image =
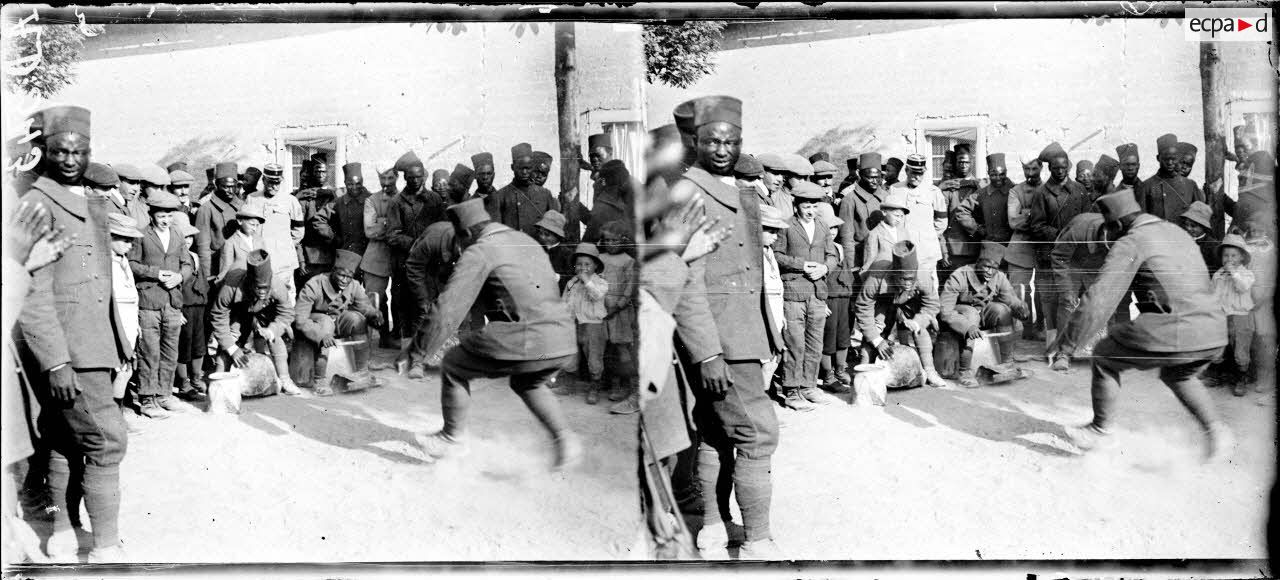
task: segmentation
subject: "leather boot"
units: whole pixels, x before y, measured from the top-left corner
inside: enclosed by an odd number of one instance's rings
[[[966,344],[962,349],[959,356],[958,369],[959,381],[960,385],[966,388],[975,388],[979,386],[975,375],[975,371],[972,367],[973,350],[972,346]]]
[[[925,377],[925,383],[929,386],[939,388],[947,388],[951,386],[937,371],[934,362],[932,349],[926,348],[918,348],[919,356],[923,369]]]

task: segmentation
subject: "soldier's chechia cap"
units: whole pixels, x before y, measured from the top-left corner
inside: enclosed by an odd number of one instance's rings
[[[994,153],[987,155],[986,162],[988,170],[998,168],[1007,170],[1006,157],[1004,153]]]
[[[787,164],[783,156],[772,153],[764,153],[756,156],[763,168],[772,172],[789,171]]]
[[[694,103],[696,99],[681,103],[673,111],[673,116],[675,124],[679,132],[687,134],[692,134],[696,131],[696,126],[694,122]]]
[[[410,168],[416,166],[423,166],[421,161],[412,150],[408,151],[398,158],[394,165],[394,169],[400,172],[405,172]]]
[[[484,205],[484,200],[478,197],[447,207],[446,212],[452,216],[456,224],[463,228],[468,228],[477,225],[486,221],[492,221]]]
[[[1105,174],[1109,173],[1112,174],[1119,169],[1119,162],[1115,159],[1104,153],[1098,160],[1095,165],[1095,169]]]
[[[1059,143],[1055,141],[1046,146],[1039,155],[1039,159],[1043,162],[1047,163],[1058,158],[1067,158],[1068,154]]]
[[[1141,208],[1136,201],[1133,191],[1126,189],[1097,197],[1096,203],[1105,217],[1110,220],[1115,220],[1130,214],[1140,212]]]
[[[1122,160],[1131,155],[1134,156],[1139,156],[1138,147],[1135,143],[1126,143],[1116,147],[1117,159]]]
[[[549,166],[554,162],[554,157],[550,153],[542,151],[534,151],[533,156],[534,160],[540,164],[544,163]]]
[[[529,143],[518,143],[511,148],[511,158],[513,162],[518,159],[525,157],[532,157],[534,151]]]
[[[488,152],[479,152],[471,156],[472,167],[477,171],[484,166],[494,166],[494,159],[492,154]]]
[[[361,261],[361,254],[343,249],[338,249],[335,253],[335,257],[334,268],[344,270],[355,273]]]
[[[475,173],[471,168],[463,164],[456,164],[455,167],[449,177],[450,182],[461,190],[465,191],[469,189],[473,181]]]
[[[820,151],[813,154],[808,157],[808,161],[812,164],[816,164],[818,160],[825,161],[829,163],[831,159],[830,154],[824,151]]]
[[[273,273],[269,254],[266,250],[260,249],[252,251],[246,259],[246,264],[250,279],[257,285],[265,283],[270,284],[273,278]]]
[[[815,176],[832,176],[837,172],[837,168],[832,164],[825,160],[819,159],[816,161],[811,162],[812,171]]]
[[[565,233],[564,228],[567,220],[565,216],[556,210],[548,210],[535,225],[548,231],[556,235],[561,238],[565,238]]]
[[[130,216],[118,213],[108,213],[108,221],[109,231],[111,235],[135,239],[143,237],[143,234],[137,229],[138,225],[136,220]]]
[[[740,128],[742,124],[741,118],[742,114],[742,101],[732,96],[718,95],[699,98],[695,100],[693,114],[695,127],[700,127],[707,124],[717,122],[724,122]]]
[[[598,147],[610,148],[612,147],[611,142],[610,135],[605,133],[599,133],[588,136],[588,146],[590,150]]]
[[[170,185],[170,180],[169,175],[164,169],[157,165],[153,164],[147,164],[141,167],[142,178],[141,181],[159,186]]]
[[[269,163],[265,165],[264,164],[263,175],[264,180],[274,182],[279,182],[283,180],[283,165],[276,163]]]
[[[134,165],[125,163],[117,163],[110,166],[115,170],[115,171],[119,178],[123,180],[136,181],[141,181],[143,177],[142,171]]]
[[[917,153],[913,153],[908,155],[905,166],[908,171],[922,173],[925,171],[927,162],[924,155]]]
[[[892,167],[900,171],[904,166],[904,162],[900,159],[895,157],[891,157],[883,163],[885,167]]]
[[[858,159],[858,169],[882,169],[882,158],[880,154],[876,152],[868,152],[860,155]]]
[[[1196,200],[1188,208],[1180,217],[1190,220],[1206,228],[1212,228],[1211,218],[1213,213],[1211,209],[1206,203]]]
[[[238,178],[238,171],[237,164],[233,162],[222,162],[215,165],[215,179],[234,178]]]
[[[649,131],[650,142],[650,147],[654,149],[660,149],[670,144],[681,143],[680,131],[674,123],[670,123],[656,128]]]
[[[94,162],[90,162],[87,167],[83,175],[83,179],[91,184],[100,188],[110,188],[118,185],[120,181],[116,171],[104,164]]]
[[[983,241],[979,258],[979,261],[987,261],[998,267],[1003,260],[1005,253],[1005,247],[1000,243],[989,241]]]
[[[1176,146],[1181,154],[1186,155],[1194,155],[1198,153],[1198,148],[1194,145],[1190,143],[1183,142],[1179,142]]]
[[[919,268],[915,245],[913,242],[904,240],[896,243],[891,249],[892,261],[892,269],[898,273],[916,273]]]
[[[791,191],[792,196],[796,202],[805,201],[821,201],[824,196],[824,191],[818,186],[810,182],[799,182]]]
[[[796,175],[806,177],[814,175],[815,171],[811,163],[804,157],[798,154],[788,154],[783,156],[784,162],[787,166],[787,170]]]
[[[1157,147],[1157,154],[1162,153],[1167,149],[1176,147],[1178,143],[1177,135],[1169,133],[1163,135],[1158,138],[1156,143]]]
[[[249,166],[244,172],[242,176],[241,176],[248,185],[252,186],[256,186],[263,174],[261,170],[255,167]]]
[[[49,136],[65,132],[76,133],[86,137],[91,137],[90,125],[90,111],[84,107],[74,106],[58,106],[45,109],[37,113],[42,124],[41,130],[45,136]]]
[[[355,175],[362,175],[362,165],[358,162],[351,162],[353,163],[348,163],[342,166],[342,169],[345,176],[349,177]]]
[[[172,211],[180,208],[181,203],[177,196],[165,191],[161,191],[149,195],[146,202],[150,210]]]
[[[763,166],[758,159],[749,154],[741,154],[738,159],[734,169],[734,173],[744,177],[760,177],[763,173]]]
[[[972,148],[970,144],[966,143],[958,143],[953,149],[953,151],[957,156],[961,154],[972,154]]]
[[[788,229],[790,225],[785,215],[781,209],[765,204],[760,204],[759,209],[762,228],[766,228],[782,230]]]
[[[1078,172],[1088,170],[1093,170],[1094,166],[1093,162],[1086,160],[1079,160],[1076,165],[1076,171]]]
[[[183,161],[178,161],[171,163],[165,167],[167,172],[172,173],[178,171],[188,172],[188,166],[187,162]]]
[[[175,186],[190,185],[194,182],[194,176],[182,169],[170,169],[169,174],[170,184]]]
[[[443,169],[438,169],[433,171],[432,176],[432,183],[443,180],[446,181],[449,179],[450,171]]]

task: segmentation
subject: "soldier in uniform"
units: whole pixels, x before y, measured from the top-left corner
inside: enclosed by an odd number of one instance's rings
[[[863,360],[873,363],[893,356],[893,345],[900,342],[910,345],[916,350],[925,373],[926,383],[934,387],[946,388],[950,385],[937,373],[933,360],[933,331],[938,330],[939,299],[937,291],[917,284],[918,263],[915,258],[915,244],[903,239],[892,246],[890,268],[886,271],[878,271],[866,280],[857,294],[854,303],[855,322],[862,336]]]
[[[939,280],[945,280],[956,269],[973,263],[977,260],[982,240],[966,229],[957,217],[960,207],[974,199],[982,184],[971,176],[973,164],[971,149],[968,144],[963,143],[956,146],[954,150],[956,159],[954,177],[943,181],[939,187],[946,199],[948,216],[947,227],[943,234],[946,246],[946,259],[939,263]]]
[[[884,181],[883,186],[887,189],[898,183],[904,164],[902,160],[895,157],[890,157],[885,163],[882,169]]]
[[[426,316],[444,288],[453,270],[453,266],[460,254],[453,226],[448,220],[431,224],[413,245],[406,263],[407,278],[417,300],[420,316],[413,340],[400,355],[399,362],[409,365],[409,379],[421,379],[425,377],[424,365],[429,357],[423,351],[429,325]],[[464,319],[458,331],[461,336],[469,331],[471,324],[477,317],[473,315]],[[477,326],[484,324],[481,318]]]
[[[1205,202],[1204,192],[1192,181],[1181,174],[1182,156],[1178,144],[1177,137],[1171,134],[1165,134],[1157,140],[1158,159],[1160,166],[1157,173],[1137,186],[1134,191],[1134,195],[1143,211],[1172,223],[1177,223],[1178,219],[1194,201]]]
[[[1232,436],[1199,376],[1211,361],[1221,356],[1227,341],[1226,317],[1211,288],[1208,272],[1202,261],[1185,259],[1198,252],[1191,238],[1177,226],[1145,213],[1128,192],[1118,192],[1098,198],[1108,227],[1117,234],[1096,281],[1086,293],[1081,304],[1049,352],[1051,359],[1060,353],[1071,355],[1102,327],[1132,283],[1137,292],[1139,315],[1134,320],[1114,325],[1093,349],[1092,378],[1093,421],[1083,427],[1067,429],[1074,444],[1085,452],[1107,441],[1112,431],[1121,373],[1130,369],[1160,369],[1159,376],[1197,420],[1207,436],[1206,456],[1210,460],[1223,459],[1231,452]]]
[[[1127,189],[1136,190],[1142,180],[1138,178],[1138,173],[1140,169],[1140,161],[1137,144],[1132,143],[1127,143],[1116,147],[1117,156],[1120,166],[1121,180],[1115,189]]]
[[[223,162],[215,165],[215,188],[211,198],[198,209],[194,225],[201,231],[196,240],[196,251],[200,259],[200,267],[207,278],[212,278],[222,270],[220,262],[221,251],[226,239],[237,231],[236,215],[244,202],[238,195],[237,167],[235,163]]]
[[[1009,191],[1007,215],[1012,233],[1005,257],[1010,282],[1023,300],[1034,299],[1035,311],[1038,315],[1037,325],[1027,324],[1023,330],[1023,339],[1037,340],[1045,318],[1044,307],[1039,292],[1033,296],[1031,285],[1036,266],[1036,251],[1030,227],[1031,202],[1034,192],[1041,186],[1043,165],[1038,153],[1024,152],[1019,155],[1025,181],[1015,185]],[[1047,273],[1036,280],[1035,287],[1044,288],[1043,282],[1047,279]]]
[[[746,541],[739,552],[740,559],[772,559],[779,554],[769,526],[771,494],[771,458],[778,442],[777,418],[766,394],[761,364],[782,349],[781,337],[765,307],[759,204],[756,193],[735,188],[731,175],[741,149],[741,101],[732,97],[714,96],[693,100],[692,122],[696,129],[697,161],[673,187],[672,197],[686,200],[702,193],[706,217],[734,227],[732,233],[717,250],[691,264],[687,312],[677,324],[685,370],[698,388],[694,416],[702,439],[698,451],[697,474],[703,494],[703,527],[696,538],[705,555],[724,557],[728,538],[720,499],[731,487],[742,515]]]
[[[956,208],[953,218],[973,240],[989,241],[1008,246],[1014,232],[1009,224],[1008,199],[1013,185],[1007,174],[1006,160],[1004,153],[993,153],[986,157],[989,182]]]
[[[1058,234],[1050,254],[1050,260],[1055,288],[1059,291],[1057,319],[1065,324],[1078,306],[1084,294],[1094,284],[1108,251],[1104,217],[1098,212],[1085,212],[1075,217]],[[1065,371],[1069,370],[1069,356],[1061,354],[1052,362],[1054,370]],[[1127,303],[1124,307],[1127,314]]]
[[[1095,197],[1094,192],[1094,181],[1093,177],[1094,169],[1094,162],[1087,160],[1081,160],[1076,163],[1075,170],[1076,170],[1074,178],[1075,182],[1082,186],[1090,197],[1090,201]]]
[[[258,192],[258,187],[264,172],[253,166],[247,168],[239,177],[241,185],[241,194],[242,198],[246,198]]]
[[[295,317],[294,298],[281,283],[267,251],[258,249],[249,256],[245,268],[232,270],[218,290],[209,308],[209,319],[213,337],[218,346],[217,368],[225,370],[232,366],[243,367],[249,363],[247,352],[267,352],[272,358],[282,391],[290,395],[297,395],[301,393],[290,376],[288,354],[284,338],[293,334],[292,325]]]
[[[316,216],[316,230],[320,236],[330,241],[334,247],[363,255],[368,245],[368,239],[364,231],[363,223],[365,204],[371,193],[364,187],[361,163],[349,163],[343,166],[344,180],[344,187],[339,193],[336,201]]]
[[[475,174],[476,188],[471,194],[469,198],[478,198],[485,199],[497,192],[497,190],[493,185],[496,174],[494,160],[492,154],[487,152],[481,152],[471,156],[472,166]]]
[[[319,230],[317,217],[324,214],[334,202],[336,195],[334,190],[324,187],[327,175],[327,165],[318,155],[305,162],[301,176],[303,181],[302,187],[291,194],[298,200],[303,210],[304,234],[301,244],[302,261],[302,269],[297,281],[300,286],[316,274],[329,271],[333,263],[333,243],[324,237]]]
[[[397,173],[394,166],[390,165],[379,169],[378,175],[380,190],[371,194],[364,203],[363,225],[365,234],[368,241],[360,267],[362,274],[363,283],[367,291],[380,297],[378,307],[385,321],[390,321],[387,297],[387,292],[393,271],[393,260],[392,251],[388,241],[391,203],[397,193]],[[391,324],[387,323],[380,334],[380,348],[398,348],[391,330]],[[397,318],[393,322],[397,327],[403,322]]]
[[[261,190],[250,196],[245,203],[263,217],[264,222],[261,228],[263,247],[270,255],[276,281],[291,296],[296,294],[295,271],[299,268],[298,249],[305,235],[305,215],[301,204],[292,194],[281,191],[283,179],[283,165],[270,163],[264,166]]]
[[[296,302],[294,326],[300,336],[294,346],[304,376],[308,360],[313,361],[311,385],[316,395],[327,396],[333,392],[325,373],[329,349],[335,346],[338,339],[361,339],[367,337],[368,327],[382,326],[382,315],[371,305],[363,286],[353,278],[360,264],[361,255],[345,250],[336,250],[334,265],[330,272],[319,274],[311,278],[300,291]],[[361,360],[368,362],[369,346],[367,341],[355,347],[356,367],[361,366]]]
[[[396,304],[397,334],[401,339],[413,337],[420,314],[406,275],[405,263],[414,242],[430,225],[445,220],[444,209],[446,205],[444,198],[426,186],[425,167],[412,151],[404,154],[397,162],[397,169],[403,173],[406,186],[391,202],[387,227],[388,233],[387,240],[392,252],[394,278],[392,292],[392,303]]]
[[[1179,151],[1180,159],[1178,174],[1188,179],[1193,170],[1196,160],[1198,152],[1198,148],[1191,143],[1180,142],[1176,144]]]
[[[600,171],[606,162],[614,159],[610,135],[605,133],[588,135],[588,152],[587,163],[583,164],[583,169],[591,171],[591,178],[594,183],[600,176]]]
[[[943,259],[946,248],[942,242],[943,232],[948,228],[948,206],[946,198],[938,187],[925,181],[926,160],[923,155],[916,153],[908,156],[906,167],[907,181],[895,185],[889,193],[900,191],[906,196],[908,209],[906,226],[916,243],[916,256],[920,269],[917,282],[936,292],[939,287],[937,264]]]
[[[470,200],[450,207],[448,213],[462,252],[444,289],[425,320],[429,321],[419,353],[428,357],[438,352],[476,303],[491,322],[461,338],[460,344],[446,352],[441,363],[443,429],[435,434],[418,434],[417,441],[431,458],[460,455],[467,450],[467,419],[470,409],[470,381],[481,378],[510,377],[510,385],[549,432],[554,440],[556,469],[567,469],[579,463],[583,450],[579,437],[571,429],[550,387],[559,371],[572,363],[576,354],[575,331],[571,317],[559,297],[554,273],[545,253],[532,238],[501,224],[493,223],[480,200]]]
[[[841,244],[848,259],[853,264],[861,266],[869,257],[865,256],[865,243],[871,230],[880,224],[882,216],[879,206],[889,193],[882,186],[881,156],[877,153],[862,153],[857,160],[856,181],[843,191],[836,215],[843,221],[836,241]]]
[[[533,151],[527,143],[520,143],[512,148],[512,169],[514,174],[513,181],[486,200],[491,215],[497,215],[501,223],[531,237],[536,234],[535,225],[548,210],[561,210],[558,200],[547,190],[532,183],[533,165]]]
[[[1005,247],[995,242],[982,242],[982,252],[976,263],[954,270],[939,295],[940,305],[939,321],[948,329],[960,335],[964,341],[959,360],[959,381],[962,386],[970,388],[978,386],[972,366],[974,342],[983,337],[982,331],[993,331],[1007,334],[997,340],[1004,363],[1012,358],[1017,338],[1012,335],[1014,317],[1026,319],[1031,313],[1025,302],[1016,295],[1005,274],[998,269],[1004,257]]]
[[[1053,285],[1049,255],[1059,232],[1076,216],[1086,211],[1090,203],[1088,194],[1083,186],[1069,178],[1071,163],[1067,154],[1057,142],[1053,142],[1041,152],[1040,159],[1049,166],[1050,178],[1034,191],[1031,200],[1031,211],[1028,220],[1028,229],[1032,239],[1035,243],[1037,293],[1044,307],[1043,314],[1047,344],[1052,342],[1061,323],[1057,320],[1058,304],[1061,294]]]
[[[583,236],[581,241],[595,243],[599,241],[601,228],[607,223],[620,220],[630,224],[634,222],[632,184],[631,176],[622,162],[616,159],[606,162],[600,169],[599,187],[596,193]]]
[[[553,160],[554,159],[549,153],[541,151],[535,151],[533,156],[534,162],[534,168],[532,174],[531,182],[540,187],[544,186],[549,177]]]

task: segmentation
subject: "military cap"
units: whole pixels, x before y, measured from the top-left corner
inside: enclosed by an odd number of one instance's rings
[[[972,146],[967,143],[958,143],[953,149],[954,154],[957,156],[963,154],[972,154]]]
[[[211,167],[205,169],[206,182],[213,182],[215,179],[215,167]]]
[[[234,178],[238,178],[238,171],[237,164],[233,162],[221,162],[215,165],[215,179]]]
[[[883,164],[882,169],[886,167],[892,167],[899,172],[904,166],[904,162],[900,159],[895,157],[891,157]]]
[[[1115,159],[1104,153],[1095,164],[1095,169],[1100,172],[1114,176],[1119,167],[1119,162]]]
[[[481,152],[472,155],[471,158],[472,167],[478,171],[481,167],[486,165],[490,166],[494,166],[494,159],[492,154],[488,152]]]
[[[909,214],[910,210],[907,205],[908,201],[907,196],[905,191],[895,191],[897,188],[891,191],[880,204],[880,209],[897,209],[902,210],[905,214]]]
[[[182,169],[173,169],[169,171],[169,176],[170,184],[175,186],[190,185],[194,182],[194,176]]]
[[[267,163],[263,169],[263,179],[270,182],[281,182],[283,179],[283,166],[277,163]]]
[[[811,162],[812,171],[815,176],[832,176],[837,172],[837,168],[827,160],[818,159],[817,161]]]
[[[1006,157],[1004,153],[993,153],[986,156],[986,163],[989,170],[997,168],[1007,170]]]
[[[896,243],[891,249],[892,263],[892,270],[899,273],[916,273],[919,268],[915,245],[913,242],[904,240]]]
[[[90,137],[90,111],[84,107],[74,106],[57,106],[44,109],[38,113],[42,124],[41,129],[43,135],[48,136],[66,132],[76,133],[86,137]]]
[[[167,172],[172,173],[178,171],[188,172],[188,163],[184,161],[177,161],[172,163],[171,163],[165,167]]]
[[[980,256],[978,262],[986,261],[996,266],[1000,265],[1004,258],[1006,248],[1002,244],[991,241],[982,241]]]
[[[124,214],[116,213],[108,213],[108,222],[110,235],[136,239],[144,236],[138,229],[137,221],[132,217]]]
[[[261,222],[265,222],[265,218],[262,212],[256,204],[245,203],[236,212],[237,219],[255,219]]]
[[[762,203],[759,207],[761,224],[762,228],[766,228],[782,230],[788,229],[790,225],[785,215],[781,209]]]
[[[1234,247],[1241,251],[1244,255],[1244,263],[1247,264],[1251,261],[1251,256],[1244,237],[1238,234],[1226,234],[1220,243],[1218,249],[1219,256],[1221,256],[1222,250],[1228,247]]]
[[[432,172],[432,181],[433,185],[436,181],[440,181],[442,180],[447,182],[450,176],[450,171],[443,169],[437,169]]]
[[[196,227],[188,223],[184,223],[181,228],[181,234],[184,238],[198,235],[201,231]]]
[[[117,186],[120,181],[116,171],[104,164],[94,162],[90,162],[87,167],[83,175],[83,179],[92,185],[101,188],[108,188]]]
[[[451,185],[464,192],[468,190],[473,182],[475,173],[470,167],[462,164],[456,164],[449,178]]]
[[[263,174],[261,170],[252,166],[247,168],[242,176],[241,176],[249,188],[254,189],[262,178]]]
[[[1135,143],[1126,143],[1116,147],[1117,158],[1122,161],[1128,156],[1139,156],[1138,147]]]
[[[926,168],[927,161],[924,155],[917,153],[913,153],[908,155],[905,166],[909,172],[923,173]]]
[[[529,143],[522,143],[515,144],[511,149],[511,158],[513,162],[522,157],[532,157],[534,151]]]
[[[812,164],[820,160],[825,161],[829,163],[831,160],[830,154],[824,151],[820,151],[813,154],[808,157],[808,161]]]
[[[734,168],[734,173],[743,177],[758,177],[762,175],[764,169],[760,161],[750,154],[743,154],[739,156]]]
[[[742,100],[729,96],[720,95],[699,98],[694,101],[694,126],[698,127],[715,122],[724,122],[741,128]]]
[[[598,147],[602,147],[612,149],[610,135],[606,133],[599,133],[588,136],[588,148],[593,149]]]
[[[781,155],[770,153],[764,153],[757,157],[763,168],[775,173],[781,171],[789,171],[786,161]]]
[[[148,195],[146,202],[150,211],[172,211],[177,210],[181,207],[181,203],[177,196],[165,191],[160,191]]]
[[[592,259],[596,263],[597,273],[601,273],[605,270],[605,266],[600,257],[600,252],[594,243],[583,242],[578,244],[573,254],[575,261],[578,256],[586,256]]]
[[[875,152],[862,153],[858,158],[858,170],[875,168],[879,169],[882,168],[882,159],[880,154]],[[899,160],[899,166],[901,163]]]
[[[807,201],[821,201],[824,197],[824,191],[817,185],[807,181],[805,182],[800,182],[790,191],[796,203]]]
[[[170,184],[170,179],[168,174],[164,169],[157,165],[153,164],[148,164],[141,167],[142,178],[141,181],[158,186],[165,186]]]
[[[853,175],[857,173],[859,169],[859,156],[854,156],[846,159],[846,167],[849,174]]]
[[[1057,158],[1067,158],[1068,154],[1059,143],[1055,141],[1046,146],[1040,153],[1038,157],[1042,162],[1048,163]]]
[[[1157,154],[1161,153],[1170,148],[1176,148],[1178,143],[1177,135],[1169,133],[1170,134],[1165,134],[1159,137],[1156,142]]]
[[[466,201],[448,207],[446,211],[452,216],[454,223],[463,228],[469,228],[491,220],[491,218],[485,207],[483,198],[473,198]]]
[[[563,239],[565,236],[564,228],[567,220],[565,216],[556,210],[548,210],[535,225],[552,233]]]
[[[1196,200],[1188,208],[1180,217],[1194,222],[1206,228],[1212,228],[1211,218],[1212,212],[1211,208],[1203,202]]]
[[[1094,162],[1087,160],[1079,160],[1076,165],[1076,171],[1079,172],[1094,169]]]
[[[408,151],[398,158],[394,165],[395,171],[404,172],[410,168],[416,166],[423,166],[423,164],[413,151]]]
[[[339,249],[335,252],[334,270],[345,270],[353,273],[357,271],[361,260],[361,254],[349,250]]]
[[[544,163],[549,166],[554,162],[554,157],[550,153],[542,151],[534,151],[533,156],[534,160],[539,163]]]
[[[140,181],[143,179],[143,172],[137,167],[131,164],[123,163],[118,163],[111,166],[121,180]]]
[[[694,119],[694,107],[695,99],[684,102],[677,106],[673,111],[673,117],[678,131],[685,134],[693,134],[696,130],[696,125]]]
[[[809,163],[807,159],[800,155],[796,154],[789,154],[782,156],[788,171],[798,176],[807,177],[814,175],[815,173],[814,167]]]
[[[1098,197],[1095,201],[1105,218],[1109,221],[1114,221],[1129,214],[1141,212],[1141,208],[1135,199],[1133,191],[1125,189]]]
[[[353,163],[348,163],[342,166],[344,176],[349,177],[355,175],[362,175],[362,165],[358,162],[351,162]]]
[[[266,283],[269,284],[273,281],[273,273],[269,253],[265,250],[259,249],[251,252],[246,259],[248,278],[253,281],[255,285]]]
[[[318,152],[311,155],[310,160],[313,164],[327,165],[328,156],[327,153],[323,152]]]
[[[1186,155],[1196,155],[1198,152],[1198,148],[1194,145],[1190,143],[1183,142],[1179,142],[1176,146],[1181,154]]]

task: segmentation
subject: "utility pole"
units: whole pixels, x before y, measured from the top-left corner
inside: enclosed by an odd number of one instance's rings
[[[1205,168],[1204,193],[1212,210],[1212,234],[1220,240],[1225,232],[1224,184],[1226,143],[1224,111],[1224,78],[1222,74],[1220,49],[1216,42],[1201,42],[1200,47],[1200,69],[1202,88],[1203,127],[1204,131],[1205,153],[1204,158]]]
[[[576,101],[578,86],[576,66],[576,51],[575,24],[571,22],[557,22],[555,26],[555,75],[561,176],[559,201],[567,218],[565,243],[569,245],[577,244],[579,237],[579,217],[575,209],[579,195],[578,187],[580,178],[579,160],[581,136],[578,121],[578,109]]]

